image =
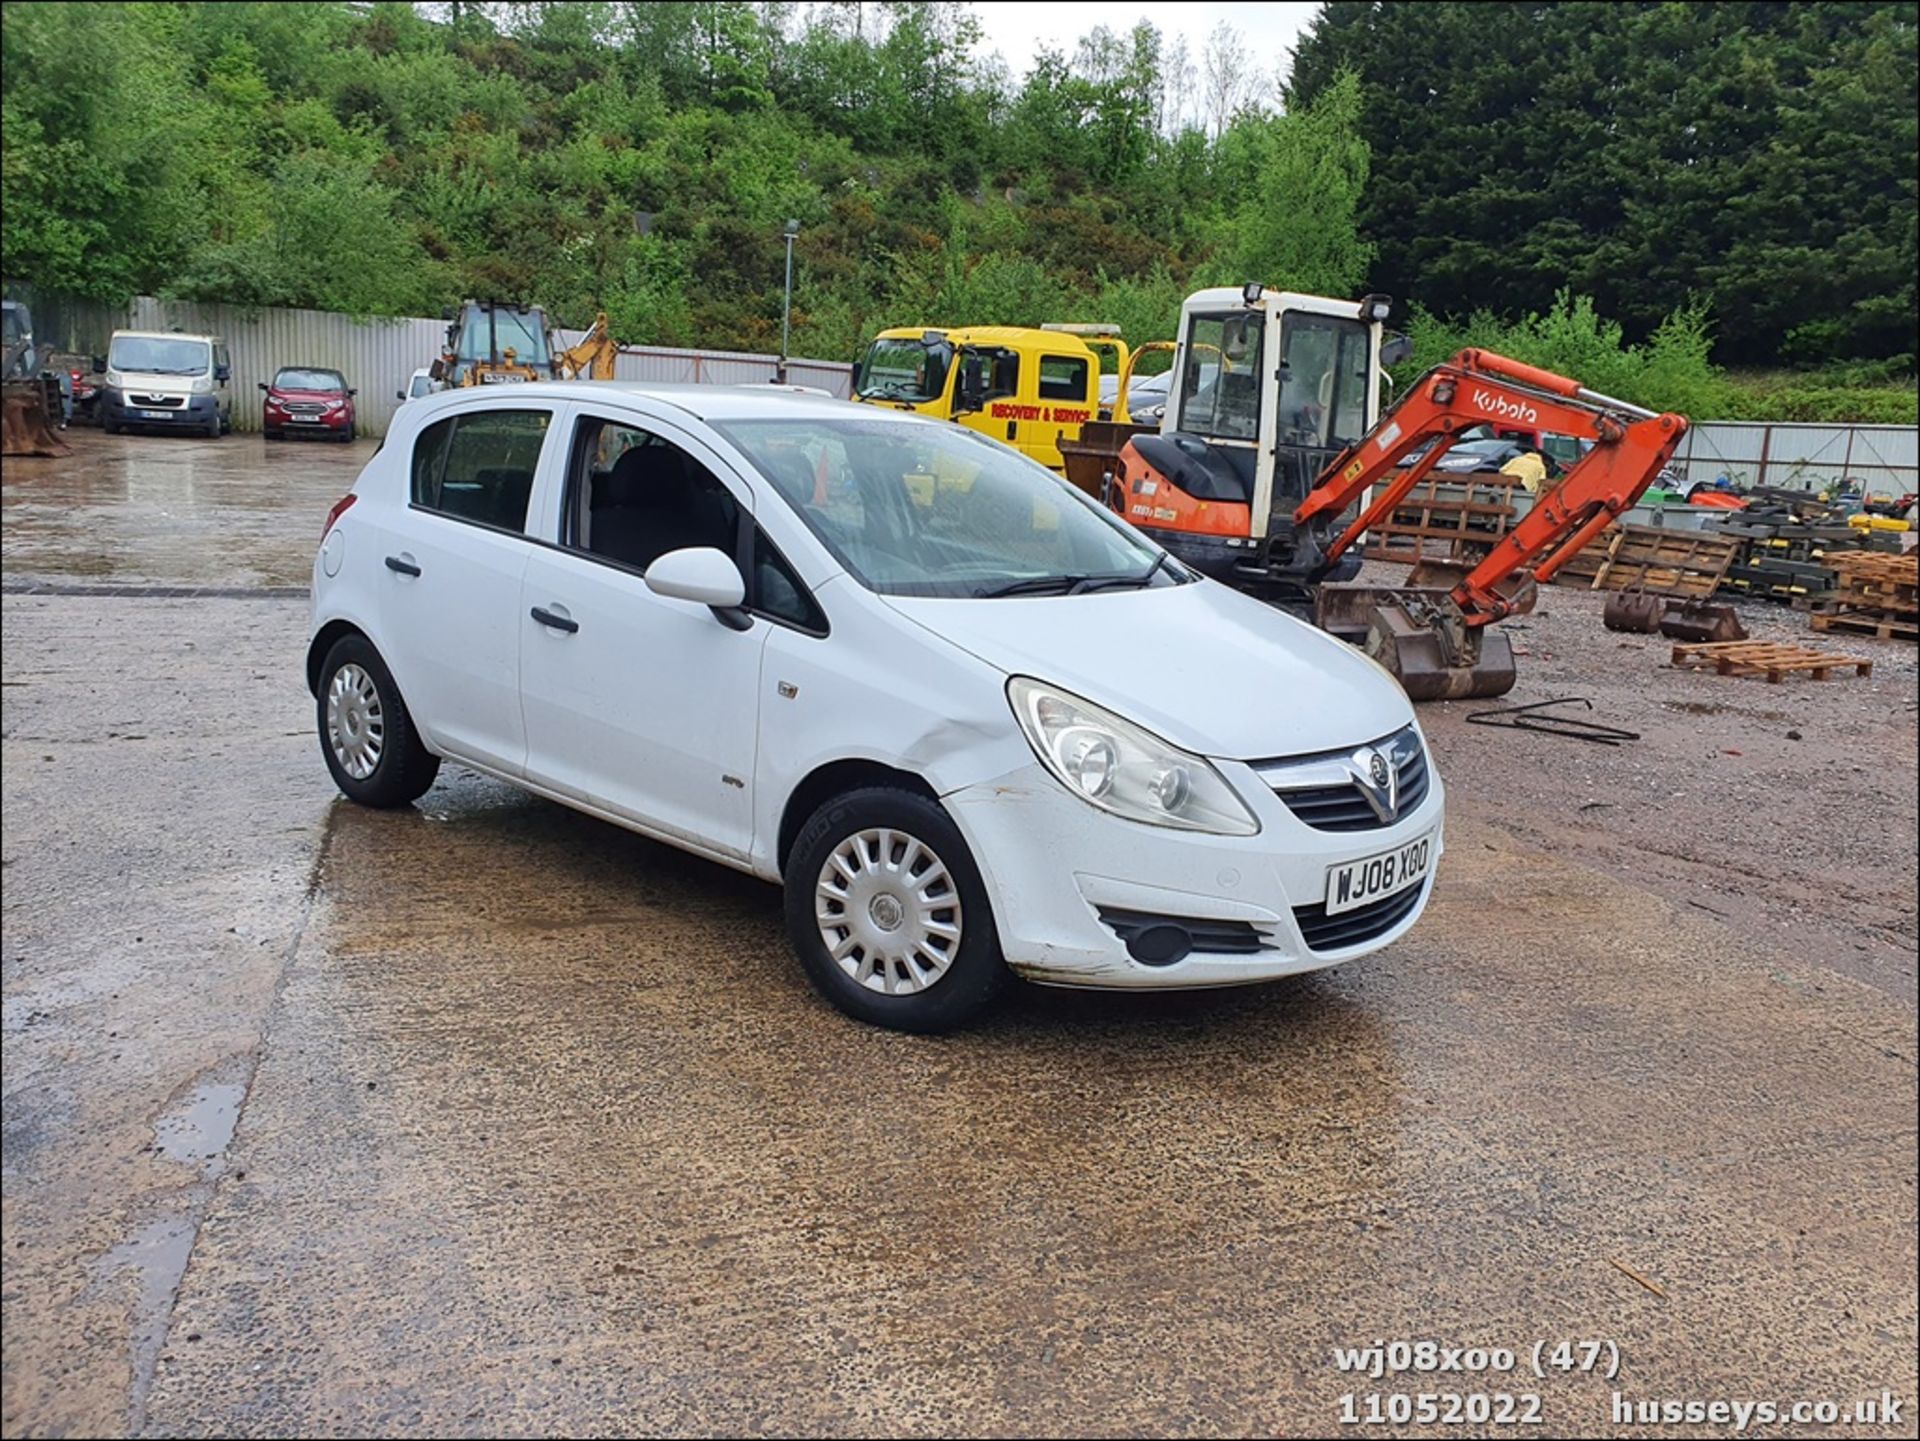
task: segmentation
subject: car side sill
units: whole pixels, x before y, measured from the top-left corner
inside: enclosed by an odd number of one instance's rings
[[[516,777],[479,762],[448,753],[444,759],[514,787],[639,834],[649,839],[746,873],[757,874],[752,859],[699,843],[669,831],[654,827],[545,786],[523,777]]]

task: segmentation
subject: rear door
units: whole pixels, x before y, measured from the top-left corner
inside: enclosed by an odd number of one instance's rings
[[[1091,354],[1043,353],[1036,359],[1036,392],[1031,405],[1039,412],[1037,421],[1022,427],[1021,450],[1056,472],[1065,467],[1058,445],[1062,435],[1077,436],[1082,425],[1094,416],[1097,405],[1097,376]]]
[[[435,750],[515,777],[524,772],[526,744],[519,689],[520,586],[532,549],[525,532],[536,480],[548,465],[558,423],[553,403],[513,404],[504,398],[467,407],[419,431],[409,459],[409,498],[381,539],[380,608],[384,652],[415,721]]]

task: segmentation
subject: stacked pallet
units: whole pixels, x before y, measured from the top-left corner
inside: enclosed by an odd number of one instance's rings
[[[1722,533],[1737,538],[1742,546],[1724,581],[1727,589],[1751,596],[1800,603],[1832,590],[1837,580],[1832,557],[1853,554],[1894,541],[1845,524],[1796,520],[1778,511],[1770,515],[1732,517],[1721,526]]]
[[[1364,557],[1409,564],[1430,558],[1477,564],[1513,526],[1521,509],[1515,498],[1518,480],[1504,476],[1486,476],[1445,482],[1428,478],[1403,499],[1388,518],[1369,529]]]
[[[1834,586],[1811,602],[1810,626],[1816,631],[1875,636],[1881,638],[1920,639],[1920,552],[1892,555],[1879,552],[1860,551],[1847,554],[1830,554],[1826,559],[1837,575]]]
[[[1559,571],[1555,581],[1596,590],[1628,590],[1685,598],[1702,598],[1714,594],[1735,557],[1740,543],[1715,531],[1697,531],[1615,524]]]

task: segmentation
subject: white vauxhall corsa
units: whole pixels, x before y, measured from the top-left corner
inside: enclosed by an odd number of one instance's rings
[[[820,991],[860,1020],[917,1031],[950,1028],[976,1014],[1010,974],[1061,985],[1176,989],[1263,981],[1352,959],[1402,935],[1423,909],[1442,844],[1443,793],[1405,694],[1373,661],[1304,623],[1197,575],[1045,469],[970,429],[778,390],[572,382],[461,390],[423,397],[399,409],[383,447],[329,516],[315,566],[308,672],[326,764],[347,797],[372,807],[408,804],[448,759],[784,886],[791,941]]]

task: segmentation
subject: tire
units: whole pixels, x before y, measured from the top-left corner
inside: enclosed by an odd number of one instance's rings
[[[203,433],[207,439],[220,439],[225,433],[220,419],[216,413],[215,418],[210,422]]]
[[[366,637],[348,634],[332,646],[322,666],[316,702],[317,729],[324,758],[341,792],[352,801],[373,808],[393,808],[408,805],[428,790],[437,775],[441,760],[425,748],[386,665]]]
[[[264,429],[263,434],[264,440],[268,442],[278,442],[284,440],[284,432],[271,429]]]
[[[106,420],[102,420],[101,425],[104,433],[110,436],[116,436],[121,434],[121,426],[114,422]]]
[[[937,1033],[961,1027],[982,1013],[1010,979],[1001,955],[985,884],[958,828],[937,803],[906,790],[877,786],[854,790],[826,802],[802,825],[785,868],[785,912],[791,941],[814,987],[843,1012],[868,1024],[910,1032]],[[835,916],[846,916],[848,925],[834,925]]]

